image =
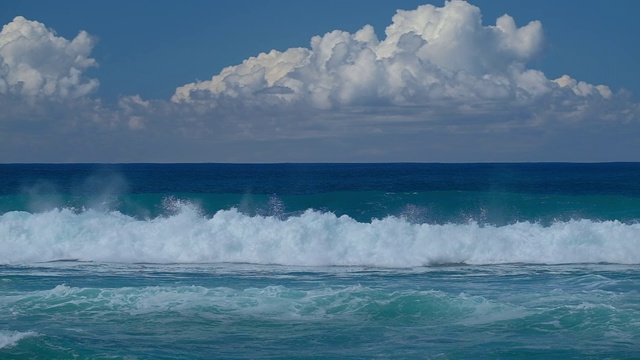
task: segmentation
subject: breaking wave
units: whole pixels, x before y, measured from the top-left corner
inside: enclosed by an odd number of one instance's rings
[[[629,224],[616,221],[573,220],[556,222],[546,225],[530,222],[519,222],[502,226],[484,225],[475,222],[442,224],[414,223],[405,218],[392,216],[367,222],[359,222],[348,216],[338,216],[333,213],[308,210],[296,216],[249,216],[235,209],[217,211],[213,216],[202,215],[194,205],[181,203],[173,214],[142,220],[114,211],[109,212],[93,210],[79,212],[65,208],[36,213],[13,211],[0,215],[0,264],[19,264],[65,260],[130,263],[226,263],[230,262],[306,266],[366,266],[403,268],[458,263],[477,264],[528,263],[545,264],[600,263],[640,264],[640,224]]]

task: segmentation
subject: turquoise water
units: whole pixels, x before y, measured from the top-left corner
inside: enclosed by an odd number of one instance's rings
[[[0,359],[62,359],[357,358],[510,359],[532,358],[601,359],[635,359],[640,351],[640,164],[425,164],[141,165],[0,165]]]
[[[637,358],[640,314],[637,267],[614,265],[571,265],[553,266],[529,265],[459,266],[405,269],[333,268],[295,268],[278,266],[218,264],[196,265],[103,264],[60,263],[38,266],[3,268],[0,322],[11,326],[11,330],[4,330],[0,341],[13,343],[1,349],[5,358],[137,358],[142,359],[173,358],[194,359],[203,358],[435,358],[464,359],[472,356],[482,358]]]

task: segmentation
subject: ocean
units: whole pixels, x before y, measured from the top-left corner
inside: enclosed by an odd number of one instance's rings
[[[503,359],[640,359],[640,163],[418,164],[0,164],[0,359]]]

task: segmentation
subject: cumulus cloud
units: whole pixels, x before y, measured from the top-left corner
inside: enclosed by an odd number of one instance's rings
[[[440,7],[424,5],[410,11],[399,10],[385,31],[385,39],[379,40],[372,27],[368,25],[353,34],[338,30],[312,38],[310,48],[292,48],[282,52],[274,50],[245,60],[242,64],[228,67],[210,80],[187,84],[176,89],[171,101],[178,103],[206,103],[213,107],[222,106],[230,101],[261,105],[276,104],[300,104],[317,109],[334,109],[355,106],[433,106],[446,103],[521,106],[545,100],[562,98],[572,103],[584,102],[586,98],[611,98],[613,93],[607,86],[590,84],[572,79],[566,75],[558,79],[548,79],[542,71],[527,68],[527,63],[539,53],[543,45],[544,35],[541,23],[535,20],[519,28],[511,16],[503,14],[493,25],[483,26],[480,9],[462,0],[452,0]]]
[[[480,9],[462,0],[451,0],[441,6],[425,5],[409,11],[399,10],[381,37],[368,24],[354,33],[337,30],[312,38],[309,47],[263,53],[226,68],[209,80],[191,83],[177,88],[171,99],[148,99],[136,94],[122,94],[116,103],[104,105],[99,97],[87,96],[98,90],[98,81],[87,76],[86,71],[97,63],[90,55],[96,40],[82,30],[72,41],[59,36],[43,24],[18,17],[1,29],[0,45],[0,162],[15,161],[175,161],[267,162],[278,161],[577,161],[639,160],[631,149],[638,147],[640,107],[626,92],[592,84],[564,75],[554,80],[530,65],[544,47],[544,30],[537,20],[518,26],[513,18],[505,14],[489,25],[483,25]],[[606,152],[593,145],[606,142]]]
[[[89,56],[96,41],[87,32],[81,31],[72,41],[59,36],[40,22],[28,20],[21,16],[16,16],[13,21],[3,26],[0,36],[0,94],[30,97],[41,97],[49,99],[73,99],[85,96],[97,89],[99,84],[98,80],[89,78],[84,75],[85,70],[98,64]]]

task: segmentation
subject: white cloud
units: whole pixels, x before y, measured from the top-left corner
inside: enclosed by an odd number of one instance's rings
[[[50,99],[72,99],[85,96],[97,89],[99,84],[97,79],[88,78],[83,74],[86,69],[97,65],[94,59],[89,56],[96,40],[83,30],[71,41],[59,36],[52,30],[47,28],[44,24],[18,16],[11,22],[3,26],[0,36],[0,94],[7,94],[31,97],[44,97]]]
[[[529,65],[543,48],[544,33],[538,20],[518,27],[512,17],[503,14],[493,25],[482,25],[480,9],[463,1],[453,0],[440,7],[425,5],[410,11],[398,11],[381,40],[369,24],[355,33],[336,30],[312,38],[309,47],[264,53],[224,69],[210,80],[179,86],[170,100],[123,94],[116,104],[105,105],[100,98],[87,96],[98,88],[98,80],[87,77],[86,70],[97,64],[91,55],[95,40],[84,31],[68,41],[43,24],[17,17],[0,31],[0,161],[235,161],[543,161],[547,160],[586,161],[635,160],[640,130],[640,106],[626,93],[575,79],[566,74],[555,80]]]
[[[550,81],[542,71],[527,68],[526,64],[541,51],[544,36],[541,23],[535,20],[519,28],[512,17],[505,15],[498,18],[495,25],[484,26],[479,8],[460,0],[445,2],[443,8],[425,4],[412,11],[399,10],[385,31],[386,37],[379,41],[371,26],[367,25],[354,34],[338,30],[312,38],[310,48],[294,48],[281,52],[275,50],[247,59],[240,65],[228,67],[208,81],[187,84],[176,89],[172,101],[179,103],[199,103],[217,107],[231,100],[254,104],[301,104],[318,109],[332,109],[365,105],[416,106],[435,106],[444,102],[454,102],[467,105],[478,103],[512,107],[527,105],[545,98],[566,98],[573,102],[589,97],[611,98],[613,94],[609,88],[603,85],[596,86],[564,77]]]
[[[564,75],[558,79],[552,80],[562,88],[567,88],[571,90],[575,95],[580,96],[600,95],[602,97],[608,99],[612,97],[613,93],[607,86],[603,85],[599,85],[595,86],[587,83],[583,81],[578,81],[574,79],[567,75]]]

